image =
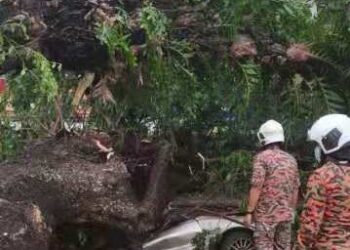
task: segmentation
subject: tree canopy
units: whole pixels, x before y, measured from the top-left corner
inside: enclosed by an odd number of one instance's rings
[[[85,122],[87,127],[120,132],[134,131],[147,137],[158,137],[168,133],[183,133],[189,141],[177,139],[178,147],[196,144],[193,153],[200,151],[207,157],[223,157],[221,174],[226,178],[232,167],[224,168],[241,158],[230,155],[233,149],[253,149],[256,141],[255,135],[257,127],[266,120],[272,118],[280,121],[285,127],[287,135],[287,145],[297,150],[303,160],[307,159],[304,149],[306,130],[315,119],[321,115],[334,112],[348,113],[350,89],[347,85],[350,76],[348,55],[350,50],[349,4],[347,0],[330,1],[298,0],[229,0],[133,1],[28,1],[15,1],[1,0],[0,7],[0,74],[7,79],[7,91],[1,95],[1,156],[5,158],[15,153],[23,140],[57,133],[65,123],[79,118]],[[14,120],[22,125],[18,130],[13,129]]]

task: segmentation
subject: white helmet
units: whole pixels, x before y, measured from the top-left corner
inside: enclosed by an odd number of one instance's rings
[[[284,136],[284,132],[283,128],[281,124],[274,120],[270,120],[266,122],[260,127],[257,135],[260,143],[264,146],[270,144],[280,142],[284,142],[285,138]]]
[[[329,154],[337,151],[343,147],[347,142],[350,142],[350,118],[343,114],[331,114],[329,115],[325,115],[315,122],[311,128],[308,132],[308,139],[317,143],[322,150],[324,154]]]

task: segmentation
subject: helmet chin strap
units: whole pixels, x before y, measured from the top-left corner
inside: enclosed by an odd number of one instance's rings
[[[337,151],[329,155],[330,159],[335,163],[336,163],[340,165],[348,165],[350,161],[350,146],[349,142],[348,142],[341,148]]]
[[[322,150],[320,146],[316,146],[314,150],[314,156],[317,162],[317,163],[321,163],[322,159]]]
[[[338,160],[334,158],[330,157],[329,160],[334,163],[338,165],[348,165],[349,163],[349,161],[345,160]]]

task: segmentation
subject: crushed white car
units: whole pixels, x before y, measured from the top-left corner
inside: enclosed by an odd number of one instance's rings
[[[240,216],[234,216],[229,218],[225,217],[225,218],[218,216],[199,216],[192,219],[189,219],[182,222],[159,233],[149,241],[143,245],[143,250],[191,250],[195,249],[193,242],[196,236],[204,233],[205,237],[205,248],[209,250],[209,245],[210,239],[213,239],[219,235],[218,250],[251,250],[255,249],[252,237],[252,229],[245,227]]]

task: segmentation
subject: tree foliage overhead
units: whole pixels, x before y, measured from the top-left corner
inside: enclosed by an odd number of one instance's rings
[[[9,90],[1,96],[3,118],[9,119],[5,109],[10,103],[14,110],[15,119],[22,122],[22,129],[13,133],[5,122],[2,128],[2,152],[5,156],[18,140],[19,135],[23,138],[34,137],[48,133],[54,134],[62,127],[64,122],[74,118],[77,110],[91,110],[88,125],[110,130],[136,131],[147,134],[151,131],[155,137],[169,132],[190,131],[188,140],[196,141],[193,151],[201,150],[208,157],[220,156],[225,157],[235,148],[251,149],[254,145],[256,128],[266,119],[273,118],[282,122],[287,132],[288,145],[295,147],[304,143],[306,129],[315,118],[330,112],[349,112],[350,89],[347,85],[350,76],[348,55],[350,51],[349,3],[345,0],[332,1],[300,0],[200,0],[110,1],[106,0],[90,1],[79,0],[71,1],[16,1],[0,0],[0,73],[9,80]]]

